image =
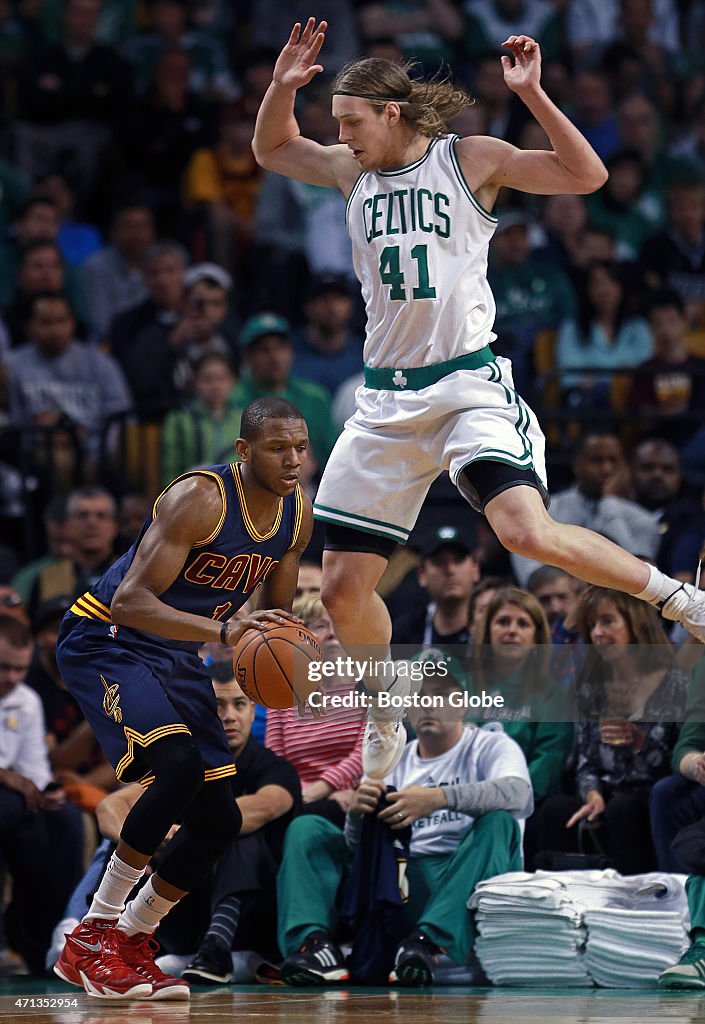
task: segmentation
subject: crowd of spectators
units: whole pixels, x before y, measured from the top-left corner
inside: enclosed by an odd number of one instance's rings
[[[160,487],[194,466],[229,461],[244,405],[262,395],[281,395],[300,407],[308,423],[312,449],[304,485],[312,495],[361,382],[364,312],[353,270],[342,195],[261,171],[250,150],[255,115],[292,22],[312,13],[297,0],[65,0],[34,4],[13,0],[0,6],[0,810],[0,973],[42,968],[56,922],[80,918],[137,790],[120,789],[55,664],[56,631],[65,609],[132,543]],[[492,133],[524,148],[547,148],[548,139],[503,82],[499,43],[511,33],[532,34],[542,45],[544,86],[608,164],[610,179],[591,197],[500,194],[488,275],[497,303],[495,351],[513,358],[517,383],[546,426],[553,516],[600,532],[679,579],[694,583],[705,523],[705,0],[319,0],[315,13],[329,22],[322,75],[296,99],[301,132],[326,144],[338,138],[328,91],[330,76],[358,54],[417,60],[420,74],[448,69],[476,98],[450,127],[461,135]],[[513,695],[515,719],[484,715],[436,723],[417,717],[388,802],[402,816],[413,898],[390,942],[398,955],[385,969],[401,976],[415,956],[467,961],[473,937],[464,902],[448,891],[523,863],[532,868],[546,852],[574,854],[589,824],[620,871],[692,869],[675,835],[705,814],[705,738],[697,710],[685,712],[690,654],[700,655],[678,626],[667,637],[650,608],[608,592],[588,591],[566,574],[502,552],[487,525],[441,479],[433,487],[407,549],[395,552],[380,586],[406,657],[423,648],[460,650],[462,667],[451,686]],[[189,954],[192,981],[229,980],[229,950],[255,947],[268,960],[286,959],[285,977],[300,983],[317,955],[333,982],[348,976],[337,944],[351,936],[355,899],[335,903],[339,882],[361,870],[357,853],[379,840],[360,826],[385,799],[384,787],[361,781],[359,717],[327,725],[283,712],[258,713],[217,661],[213,680],[224,726],[240,763],[236,792],[245,831],[212,880],[160,936],[170,951]],[[301,613],[331,653],[337,643],[319,598],[321,538],[316,531],[300,577]],[[92,858],[90,825],[96,816],[101,839]],[[354,688],[342,677],[329,690],[343,696]],[[544,706],[538,719],[531,705],[539,692]]]

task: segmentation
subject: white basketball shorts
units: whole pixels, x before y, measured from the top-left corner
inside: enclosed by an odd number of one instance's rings
[[[455,486],[463,469],[478,460],[492,460],[534,472],[546,488],[545,439],[534,413],[515,391],[510,361],[500,356],[476,370],[456,370],[430,386],[417,390],[379,390],[361,386],[356,393],[357,410],[345,425],[326,466],[314,504],[315,518],[329,523],[349,527],[405,543],[415,523],[429,487],[441,471],[447,470]]]

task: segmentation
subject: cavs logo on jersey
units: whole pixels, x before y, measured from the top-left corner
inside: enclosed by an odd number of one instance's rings
[[[101,674],[100,678],[105,690],[105,694],[103,700],[103,709],[106,715],[113,718],[118,725],[122,722],[122,710],[119,706],[120,697],[119,692],[119,684],[109,684]]]

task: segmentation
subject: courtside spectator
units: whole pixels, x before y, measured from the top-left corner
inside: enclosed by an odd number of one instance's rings
[[[42,706],[38,696],[24,681],[30,668],[33,644],[30,629],[13,618],[0,615],[0,852],[13,880],[13,903],[8,912],[7,929],[11,944],[25,959],[32,970],[41,973],[52,930],[60,916],[67,898],[80,876],[83,830],[78,808],[67,803],[64,791],[53,782],[45,738]]]
[[[322,816],[341,827],[353,793],[362,776],[361,751],[365,717],[358,709],[342,707],[332,710],[322,718],[301,718],[296,708],[268,709],[265,737],[265,745],[292,764],[296,770],[302,786],[303,812],[308,815]],[[322,649],[324,659],[332,661],[345,655],[334,633],[329,615],[321,603],[320,592],[295,600],[295,612],[316,637]],[[334,676],[323,679],[318,688],[330,697],[344,698],[354,692],[356,683],[352,676]]]
[[[590,587],[581,598],[578,619],[586,646],[584,663],[577,679],[578,727],[577,796],[562,794],[549,797],[540,813],[539,849],[578,851],[578,821],[599,829],[600,842],[617,871],[627,875],[655,870],[656,864],[651,838],[648,803],[652,785],[670,772],[671,759],[685,707],[688,679],[675,665],[674,654],[654,609],[624,594],[604,588]]]
[[[411,709],[409,718],[418,738],[407,744],[398,767],[384,780],[363,780],[353,798],[344,835],[337,827],[319,817],[298,817],[288,829],[282,866],[278,877],[279,945],[285,957],[281,974],[292,985],[346,981],[348,974],[339,946],[337,890],[357,845],[362,816],[380,814],[379,822],[396,837],[411,825],[410,856],[406,867],[409,899],[402,905],[408,936],[396,951],[393,979],[407,985],[432,985],[442,950],[454,964],[467,965],[472,951],[475,932],[466,904],[478,880],[522,867],[520,822],[532,811],[532,797],[526,761],[517,744],[502,732],[463,728],[463,710],[450,708],[447,697],[461,686],[452,677],[424,679],[420,693],[446,698],[443,708]]]

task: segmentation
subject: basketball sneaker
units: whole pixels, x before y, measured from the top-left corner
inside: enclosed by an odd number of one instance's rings
[[[57,976],[68,983],[84,988],[88,995],[104,999],[142,999],[152,997],[152,984],[126,964],[121,957],[120,938],[128,938],[114,927],[115,922],[98,919],[93,919],[79,924],[66,938],[66,943],[53,969]]]
[[[690,584],[684,583],[661,605],[661,614],[667,619],[679,622],[687,630],[698,640],[705,644],[705,592]]]
[[[142,980],[151,984],[151,994],[145,998],[157,1000],[190,999],[189,983],[184,979],[164,973],[155,963],[155,957],[160,949],[159,943],[150,935],[141,932],[129,937],[122,932],[117,932],[121,957],[126,965]]]
[[[58,960],[64,948],[66,941],[66,936],[79,926],[80,922],[77,918],[64,918],[53,928],[51,939],[51,943],[45,957],[45,969],[50,972]]]
[[[362,754],[363,773],[367,778],[381,779],[387,776],[398,764],[407,741],[406,731],[402,723],[407,710],[404,706],[384,708],[379,708],[374,702],[368,713],[368,719],[363,739]],[[421,680],[412,680],[409,675],[397,675],[393,683],[386,690],[393,697],[399,697],[400,701],[415,694],[421,688]]]
[[[203,939],[194,958],[183,971],[183,978],[192,983],[201,984],[227,984],[232,979],[233,971],[233,964],[231,952],[227,944],[215,934],[207,935]]]
[[[695,943],[689,947],[681,957],[678,963],[662,972],[658,979],[658,987],[670,989],[705,989],[705,944]]]
[[[372,716],[368,718],[363,739],[362,754],[363,775],[368,778],[377,779],[383,779],[395,768],[399,761],[407,741],[407,734],[401,719],[393,721],[375,720]]]
[[[286,958],[281,965],[281,974],[286,984],[294,986],[320,985],[349,980],[349,975],[342,952],[331,940],[326,932],[318,931],[310,934],[296,953]]]
[[[389,977],[390,983],[398,983],[405,986],[421,987],[433,985],[435,978],[435,970],[438,965],[442,950],[422,932],[418,931],[412,935],[399,946],[395,959],[394,968]]]

